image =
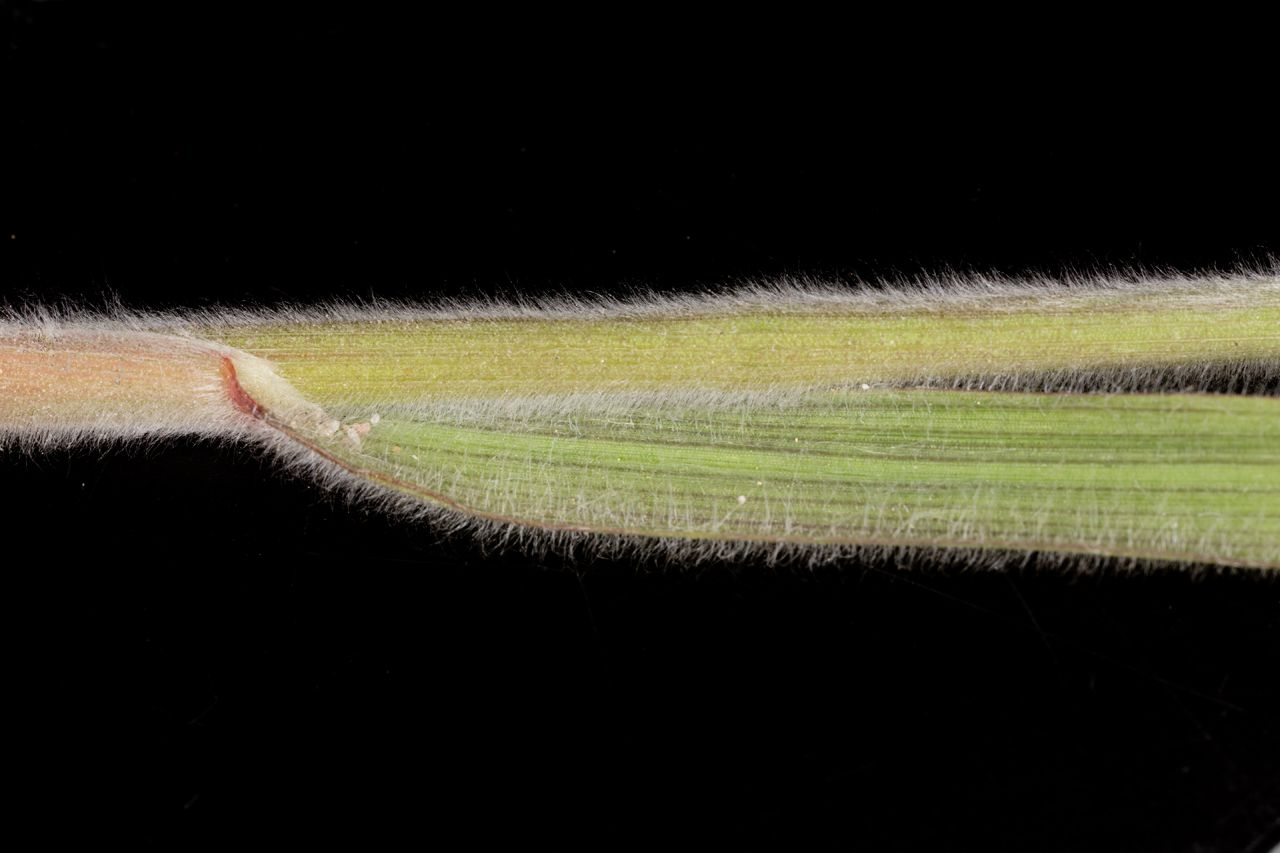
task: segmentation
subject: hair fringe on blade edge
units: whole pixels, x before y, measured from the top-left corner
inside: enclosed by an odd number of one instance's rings
[[[109,298],[102,308],[89,311],[71,304],[0,304],[0,337],[18,328],[52,331],[75,327],[191,335],[203,328],[346,322],[476,321],[525,319],[568,320],[652,320],[760,312],[809,313],[836,311],[876,313],[914,311],[933,313],[980,307],[995,312],[1024,310],[1023,300],[1035,298],[1039,307],[1069,307],[1072,303],[1108,295],[1127,296],[1170,295],[1188,308],[1220,306],[1266,292],[1280,295],[1280,259],[1270,258],[1263,262],[1195,275],[1171,270],[1112,269],[1108,274],[1075,273],[1059,278],[1032,276],[1019,279],[999,274],[963,274],[951,272],[877,282],[825,281],[803,276],[783,276],[771,281],[745,280],[729,286],[680,295],[663,295],[637,288],[622,296],[607,294],[454,298],[418,302],[373,298],[366,301],[328,301],[313,305],[260,308],[223,306],[149,312],[125,307],[118,298]]]

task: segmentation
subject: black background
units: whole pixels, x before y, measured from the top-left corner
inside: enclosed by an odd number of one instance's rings
[[[1278,586],[1254,576],[1108,570],[1083,577],[1038,563],[1002,575],[889,563],[677,566],[486,551],[482,542],[404,525],[339,502],[241,449],[177,443],[0,455],[12,664],[6,685],[26,810],[52,839],[81,833],[172,848],[253,838],[386,840],[747,841],[869,849],[1266,850],[1280,839]],[[10,305],[121,302],[131,308],[306,303],[336,298],[683,292],[784,275],[875,280],[954,270],[1015,275],[1161,267],[1192,271],[1265,262],[1278,251],[1274,146],[1242,59],[1218,76],[1169,58],[1179,45],[1158,39],[1136,72],[1117,68],[1129,35],[1104,33],[1067,47],[942,20],[925,34],[919,22],[751,21],[752,27],[676,19],[410,15],[311,4],[298,16],[246,6],[5,2],[0,298]]]

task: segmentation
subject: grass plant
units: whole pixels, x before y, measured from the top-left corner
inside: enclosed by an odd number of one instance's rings
[[[749,548],[795,550],[831,557],[866,547],[958,554],[992,564],[1030,551],[1264,568],[1280,565],[1280,275],[1270,270],[1223,277],[1017,282],[976,278],[853,288],[789,281],[694,297],[328,306],[260,312],[228,310],[171,315],[82,315],[12,310],[0,326],[0,437],[33,445],[194,432],[259,443],[312,475],[393,511],[452,527],[471,527],[490,540],[663,549],[679,560]]]

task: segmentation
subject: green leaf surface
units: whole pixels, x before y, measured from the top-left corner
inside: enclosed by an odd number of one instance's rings
[[[581,317],[534,311],[437,318],[371,310],[360,320],[271,323],[221,328],[219,340],[273,362],[280,376],[325,411],[329,427],[282,426],[350,471],[417,498],[485,518],[558,530],[807,543],[849,543],[1086,552],[1260,567],[1280,567],[1280,399],[1204,393],[1016,393],[946,390],[946,386],[1013,387],[1108,385],[1164,375],[1195,389],[1249,370],[1271,375],[1280,356],[1280,291],[1273,285],[1248,291],[1018,294],[950,303],[816,300],[721,306],[719,310],[583,312]]]

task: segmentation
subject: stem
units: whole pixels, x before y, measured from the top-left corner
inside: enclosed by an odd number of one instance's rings
[[[17,327],[0,325],[0,438],[45,442],[124,438],[187,433],[221,433],[233,428],[235,414],[225,359],[228,349],[210,342],[101,326],[54,328]]]

